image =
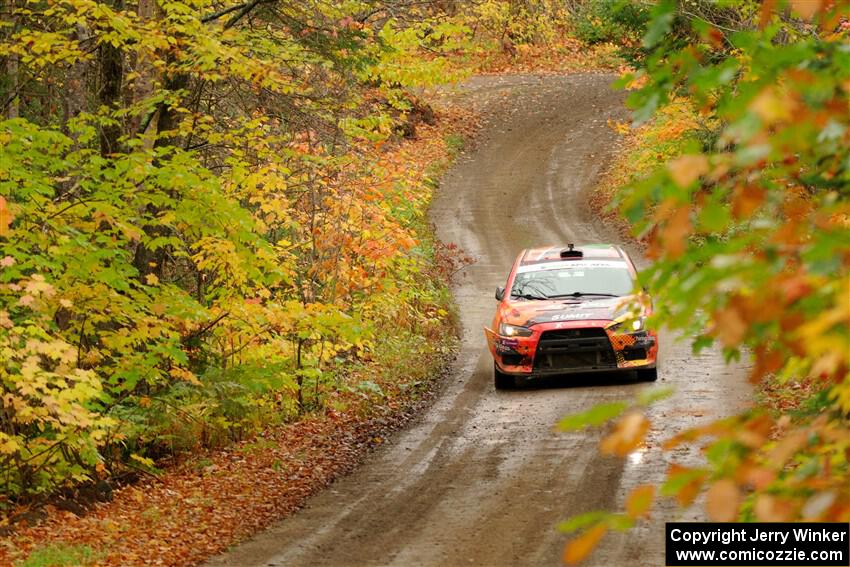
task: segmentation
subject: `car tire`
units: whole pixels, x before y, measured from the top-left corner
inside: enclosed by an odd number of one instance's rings
[[[655,382],[658,377],[658,368],[650,368],[648,369],[638,369],[637,374],[639,381],[648,382]]]
[[[494,385],[496,390],[505,390],[514,389],[516,385],[515,378],[512,376],[501,372],[494,362]]]

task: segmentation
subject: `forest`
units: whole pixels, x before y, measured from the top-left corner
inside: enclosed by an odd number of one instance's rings
[[[605,510],[574,516],[560,527],[574,534],[563,555],[568,564],[582,561],[608,532],[635,527],[661,497],[687,508],[703,493],[707,516],[716,521],[850,520],[850,2],[813,0],[474,0],[221,1],[217,0],[3,0],[0,4],[0,370],[0,519],[9,560],[24,560],[39,538],[15,541],[15,530],[43,519],[45,503],[84,514],[88,501],[107,500],[114,488],[160,477],[196,454],[208,455],[302,423],[297,443],[324,443],[328,419],[334,428],[415,413],[457,349],[460,323],[449,286],[472,257],[435,237],[427,212],[441,175],[474,137],[475,119],[466,109],[431,105],[439,89],[477,74],[609,72],[627,94],[633,120],[610,125],[624,136],[625,146],[601,185],[601,207],[644,245],[653,263],[639,278],[657,300],[652,323],[688,335],[695,352],[719,344],[728,360],[749,360],[755,396],[750,409],[738,415],[669,436],[665,448],[699,444],[707,459],[702,468],[671,465],[662,484],[636,487],[622,512]],[[563,430],[605,429],[600,450],[623,457],[640,447],[651,424],[643,411],[666,393],[594,407],[561,423]],[[71,552],[70,564],[98,561]]]

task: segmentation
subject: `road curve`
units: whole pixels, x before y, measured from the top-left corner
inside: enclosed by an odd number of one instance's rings
[[[494,310],[493,289],[503,282],[519,249],[530,246],[570,242],[619,241],[618,235],[591,214],[586,196],[612,154],[617,135],[607,124],[610,119],[624,119],[623,95],[610,90],[611,75],[588,74],[563,77],[525,76],[474,78],[451,96],[466,99],[487,117],[480,140],[445,176],[430,213],[442,241],[456,243],[476,259],[454,290],[464,323],[461,353],[442,393],[424,417],[372,456],[355,473],[335,483],[308,502],[303,510],[226,554],[213,559],[208,565],[269,566],[502,566],[559,565],[565,536],[556,531],[557,523],[571,515],[596,509],[617,509],[630,487],[659,480],[672,459],[689,461],[698,458],[693,453],[661,454],[656,444],[671,431],[732,412],[747,403],[749,395],[741,366],[726,367],[716,350],[692,356],[688,344],[662,332],[660,383],[675,386],[677,394],[652,409],[653,426],[647,450],[624,461],[598,455],[599,432],[559,433],[551,428],[562,416],[602,402],[629,398],[646,385],[611,376],[553,379],[537,388],[497,393],[492,386],[492,363],[481,332]],[[674,511],[662,505],[651,522],[631,532],[607,537],[586,565],[663,565],[663,519]],[[642,265],[639,252],[629,249]]]

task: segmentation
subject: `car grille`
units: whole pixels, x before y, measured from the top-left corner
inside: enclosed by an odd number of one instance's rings
[[[535,371],[547,372],[594,370],[617,368],[616,358],[605,330],[601,328],[577,328],[575,329],[561,329],[543,332],[539,341],[535,357],[534,366]]]

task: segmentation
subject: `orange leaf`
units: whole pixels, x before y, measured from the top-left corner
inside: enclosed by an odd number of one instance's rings
[[[671,177],[676,184],[683,188],[687,188],[702,175],[706,174],[709,170],[709,166],[707,158],[700,153],[695,155],[684,155],[669,162],[667,166]]]
[[[13,216],[4,197],[0,196],[0,237],[7,237],[10,233],[10,226],[13,219]]]
[[[587,530],[577,537],[571,540],[565,547],[563,555],[563,562],[569,565],[574,565],[584,560],[597,545],[608,529],[604,524],[599,524]]]
[[[803,447],[805,446],[808,440],[808,436],[806,432],[797,430],[790,433],[785,437],[777,442],[777,443],[766,456],[766,460],[768,464],[773,466],[777,471],[786,465],[787,461]]]
[[[822,4],[821,0],[790,0],[789,3],[795,12],[804,19],[811,20],[822,8]]]
[[[613,432],[600,442],[600,450],[606,454],[612,454],[623,457],[625,456],[640,445],[649,427],[649,421],[641,414],[637,412],[631,412],[622,417],[617,423]]]
[[[759,27],[764,28],[769,22],[772,14],[776,6],[776,0],[763,0],[761,8],[759,22]]]
[[[684,253],[687,243],[687,239],[691,229],[690,214],[690,207],[686,205],[682,205],[673,213],[670,219],[664,226],[661,233],[663,241],[663,246],[667,254],[671,258],[676,258],[680,256]]]
[[[736,472],[736,478],[739,483],[752,486],[757,491],[766,489],[776,478],[776,472],[765,468],[749,465],[745,465]]]
[[[751,216],[762,204],[766,195],[766,191],[761,187],[750,184],[751,185],[738,186],[734,189],[732,199],[732,212],[735,217],[740,219]]]
[[[707,492],[705,508],[710,520],[718,522],[729,522],[734,521],[737,517],[741,499],[740,491],[736,483],[730,479],[723,479],[714,483]]]
[[[762,494],[757,497],[754,507],[754,512],[757,519],[763,522],[785,522],[790,520],[793,511],[791,506],[787,501],[768,494]]]
[[[714,333],[720,339],[724,346],[731,347],[737,346],[745,336],[748,327],[746,321],[742,315],[734,306],[730,306],[714,313],[714,319],[715,324]]]
[[[770,350],[762,345],[755,349],[755,364],[752,369],[749,376],[750,382],[755,383],[759,382],[763,377],[780,369],[785,364],[785,357],[779,352],[775,350]]]
[[[633,489],[627,498],[625,505],[627,514],[630,518],[635,519],[642,517],[647,516],[652,505],[655,493],[655,486],[651,485],[644,485]]]
[[[674,496],[681,507],[686,507],[690,505],[696,497],[705,479],[706,473],[702,471],[696,471],[693,469],[681,466],[674,463],[670,466],[667,474],[668,480],[672,481],[677,479],[677,477],[685,476],[689,478],[687,481],[680,485]]]

